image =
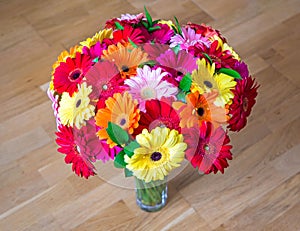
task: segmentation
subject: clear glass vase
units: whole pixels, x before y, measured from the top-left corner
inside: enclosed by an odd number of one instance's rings
[[[166,204],[167,200],[167,177],[163,180],[154,181],[146,183],[146,182],[135,177],[136,189],[135,188],[136,194],[136,200],[137,204],[141,209],[146,211],[149,212],[153,212],[158,211],[163,208]]]

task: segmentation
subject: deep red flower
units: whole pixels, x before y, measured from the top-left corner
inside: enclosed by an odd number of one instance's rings
[[[65,162],[68,164],[72,164],[72,170],[79,176],[87,178],[91,176],[95,175],[94,169],[95,169],[93,165],[88,158],[84,155],[83,151],[81,151],[79,146],[76,143],[73,133],[72,129],[73,128],[61,125],[58,128],[58,132],[56,132],[57,137],[56,142],[59,146],[58,151],[64,154],[66,154],[65,158]]]
[[[53,82],[54,86],[54,88],[58,93],[62,94],[64,92],[68,92],[72,97],[72,94],[78,90],[77,85],[81,83],[83,78],[92,65],[92,61],[88,55],[80,54],[82,53],[77,52],[75,58],[68,57],[66,61],[67,62],[61,62],[57,68],[55,69]]]
[[[231,51],[224,50],[226,51],[222,51],[222,47],[219,44],[217,40],[215,40],[211,45],[210,47],[203,46],[203,45],[198,43],[191,47],[189,47],[189,52],[196,56],[200,58],[204,58],[208,61],[206,56],[203,54],[207,54],[215,64],[217,69],[224,67],[225,68],[229,68],[233,69],[233,68],[238,60],[234,59],[234,58],[230,52]]]
[[[166,99],[162,97],[162,100],[152,100],[146,101],[145,107],[146,111],[147,112],[141,112],[140,114],[139,127],[135,129],[133,135],[135,136],[141,133],[144,128],[146,128],[149,132],[156,127],[160,126],[164,126],[169,128],[171,129],[175,129],[181,133],[181,129],[179,125],[180,121],[179,116],[176,111],[171,105],[171,100]]]
[[[254,80],[252,77],[248,77],[238,81],[236,86],[234,90],[232,91],[234,94],[233,102],[230,106],[229,111],[230,118],[228,122],[229,123],[228,127],[229,127],[231,131],[239,131],[245,126],[247,122],[247,118],[250,114],[253,106],[256,102],[257,90],[259,86]]]
[[[112,96],[115,93],[121,93],[126,89],[123,86],[123,80],[115,64],[109,61],[105,61],[103,62],[98,62],[87,72],[86,76],[86,80],[87,84],[92,86],[93,91],[90,95],[90,98],[94,100],[98,100],[97,109],[105,107],[105,100]]]
[[[198,168],[202,173],[208,174],[212,172],[216,173],[220,170],[224,174],[224,168],[228,167],[228,163],[227,160],[232,160],[232,155],[230,150],[233,146],[229,145],[230,140],[228,136],[225,132],[222,127],[218,127],[218,128],[214,130],[212,124],[209,122],[204,121],[200,127],[185,128],[182,132],[184,136],[184,139],[188,146],[186,153],[186,157],[191,163],[194,168]]]

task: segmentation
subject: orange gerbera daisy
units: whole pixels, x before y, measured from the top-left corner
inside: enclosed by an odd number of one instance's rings
[[[100,127],[100,129],[97,133],[99,139],[103,139],[107,140],[107,143],[111,148],[117,145],[109,137],[106,130],[108,126],[108,121],[118,125],[128,132],[129,134],[133,134],[134,129],[138,127],[138,122],[140,118],[139,110],[137,106],[138,104],[137,100],[133,100],[132,96],[127,92],[122,94],[120,93],[116,93],[105,101],[106,107],[98,110],[95,117],[96,125]]]
[[[179,109],[180,113],[180,125],[183,129],[185,127],[190,128],[194,126],[198,123],[199,127],[203,121],[212,122],[216,129],[221,124],[225,124],[228,118],[227,113],[228,115],[228,109],[216,106],[214,102],[219,94],[215,91],[203,94],[202,95],[197,92],[192,93],[186,96],[187,103],[185,104],[178,102],[174,102],[174,107]]]
[[[116,45],[112,45],[108,46],[108,49],[103,51],[103,53],[102,58],[103,58],[110,61],[115,63],[119,70],[121,74],[122,78],[130,78],[130,76],[135,76],[137,67],[142,63],[147,61],[148,60],[147,55],[147,53],[143,52],[140,47],[136,48],[135,48],[128,43],[123,45],[124,44],[119,43]]]

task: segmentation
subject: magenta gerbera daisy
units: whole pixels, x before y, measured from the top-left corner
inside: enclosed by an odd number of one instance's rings
[[[72,164],[72,170],[79,176],[87,178],[90,176],[96,175],[94,171],[95,169],[93,165],[87,157],[84,152],[81,152],[80,148],[77,144],[74,137],[73,132],[73,128],[61,125],[60,125],[58,129],[58,132],[56,132],[57,137],[56,142],[59,146],[58,151],[66,155],[65,158],[65,162],[68,164]]]
[[[175,129],[179,132],[181,132],[181,129],[179,125],[180,121],[179,116],[176,111],[171,105],[172,105],[172,100],[168,101],[167,99],[163,99],[161,100],[152,100],[146,101],[145,107],[146,111],[147,112],[141,112],[140,114],[139,127],[134,130],[134,134],[132,135],[137,135],[141,133],[146,128],[149,132],[153,129],[157,127],[167,127],[171,129]]]
[[[145,104],[146,100],[153,99],[160,99],[163,97],[170,97],[175,98],[178,91],[177,87],[167,81],[162,79],[169,73],[161,71],[163,70],[160,68],[153,70],[148,66],[144,64],[144,68],[137,68],[137,76],[125,80],[125,85],[129,86],[129,92],[133,97],[133,98],[138,100],[139,104],[139,108],[141,111],[145,111]]]
[[[224,174],[224,168],[228,167],[228,163],[227,160],[232,160],[232,155],[230,150],[233,146],[229,145],[230,140],[228,136],[225,132],[222,127],[218,127],[218,128],[214,130],[212,124],[209,122],[204,121],[200,127],[195,127],[187,129],[183,129],[184,140],[188,144],[188,148],[186,151],[186,157],[191,163],[194,168],[198,168],[200,172],[207,174],[212,172],[216,173],[220,170]],[[194,142],[198,139],[198,143]]]
[[[245,79],[238,81],[236,86],[234,90],[231,91],[234,93],[233,103],[230,105],[229,112],[230,118],[228,122],[230,126],[228,126],[231,131],[239,131],[245,126],[247,122],[247,118],[250,114],[253,106],[256,102],[257,90],[259,86],[254,80],[251,76],[247,78],[243,78]]]
[[[55,69],[53,82],[54,88],[60,95],[64,92],[68,92],[71,97],[73,95],[72,94],[78,90],[78,88],[77,84],[81,83],[83,78],[92,65],[92,61],[88,55],[80,54],[82,53],[77,52],[75,58],[68,57],[66,61],[67,62],[61,62],[57,68]]]
[[[171,30],[169,26],[165,24],[157,24],[153,26],[158,26],[161,28],[157,30],[155,30],[152,34],[151,32],[150,37],[151,41],[163,44],[166,44],[174,34],[173,30]]]
[[[98,42],[89,48],[85,46],[84,46],[82,50],[83,54],[90,56],[92,60],[93,60],[98,57],[99,59],[102,55],[103,50],[107,49],[107,45],[105,43],[101,43],[99,40]]]

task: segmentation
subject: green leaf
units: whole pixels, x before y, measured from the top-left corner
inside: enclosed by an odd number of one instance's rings
[[[148,22],[142,21],[142,25],[143,24],[145,28],[149,28],[149,26]]]
[[[125,155],[124,151],[120,151],[122,152],[118,152],[120,153],[115,157],[114,162],[114,166],[117,168],[124,168],[126,167],[126,163],[124,159],[124,155]]]
[[[236,71],[228,68],[222,68],[217,72],[222,73],[228,75],[237,79],[242,79],[241,75]]]
[[[126,168],[124,169],[125,177],[129,177],[133,176],[133,172],[131,171]]]
[[[184,98],[186,98],[186,94],[182,91],[177,94],[177,98],[178,100],[183,102],[186,103],[186,99]]]
[[[180,45],[176,45],[176,46],[172,48],[172,49],[176,55],[177,55],[180,50]]]
[[[120,23],[116,21],[115,24],[117,29],[122,30],[124,30],[124,28]]]
[[[154,26],[156,27],[151,27],[147,30],[150,32],[151,32],[161,29],[161,27],[159,26]]]
[[[93,59],[92,62],[96,63],[99,62],[99,57],[97,57]]]
[[[153,25],[152,18],[145,6],[144,5],[145,14],[150,27],[154,26]]]
[[[154,25],[158,23],[160,20],[161,19],[158,19],[154,21],[153,22]]]
[[[212,60],[208,54],[204,53],[202,54],[207,58],[211,65],[213,63]]]
[[[179,88],[183,90],[181,91],[187,92],[189,91],[192,83],[192,79],[190,73],[187,73],[182,79],[179,84]]]
[[[134,153],[134,150],[139,147],[141,146],[136,142],[138,141],[133,141],[131,142],[126,146],[124,148],[124,152],[128,155],[126,156],[132,157]]]
[[[129,43],[135,48],[139,48],[138,47],[129,37],[128,39]]]
[[[106,130],[109,136],[112,141],[119,145],[122,145],[128,142],[129,138],[129,136],[127,132],[125,131],[119,126],[113,123],[109,122],[108,123],[108,128]]]
[[[144,62],[139,65],[138,67],[141,68],[145,65],[152,66],[153,66],[157,63],[156,62],[155,60],[150,60],[145,62]]]
[[[174,16],[176,26],[177,28],[178,33],[181,35],[182,35],[182,31],[179,23],[177,18],[175,17]]]

